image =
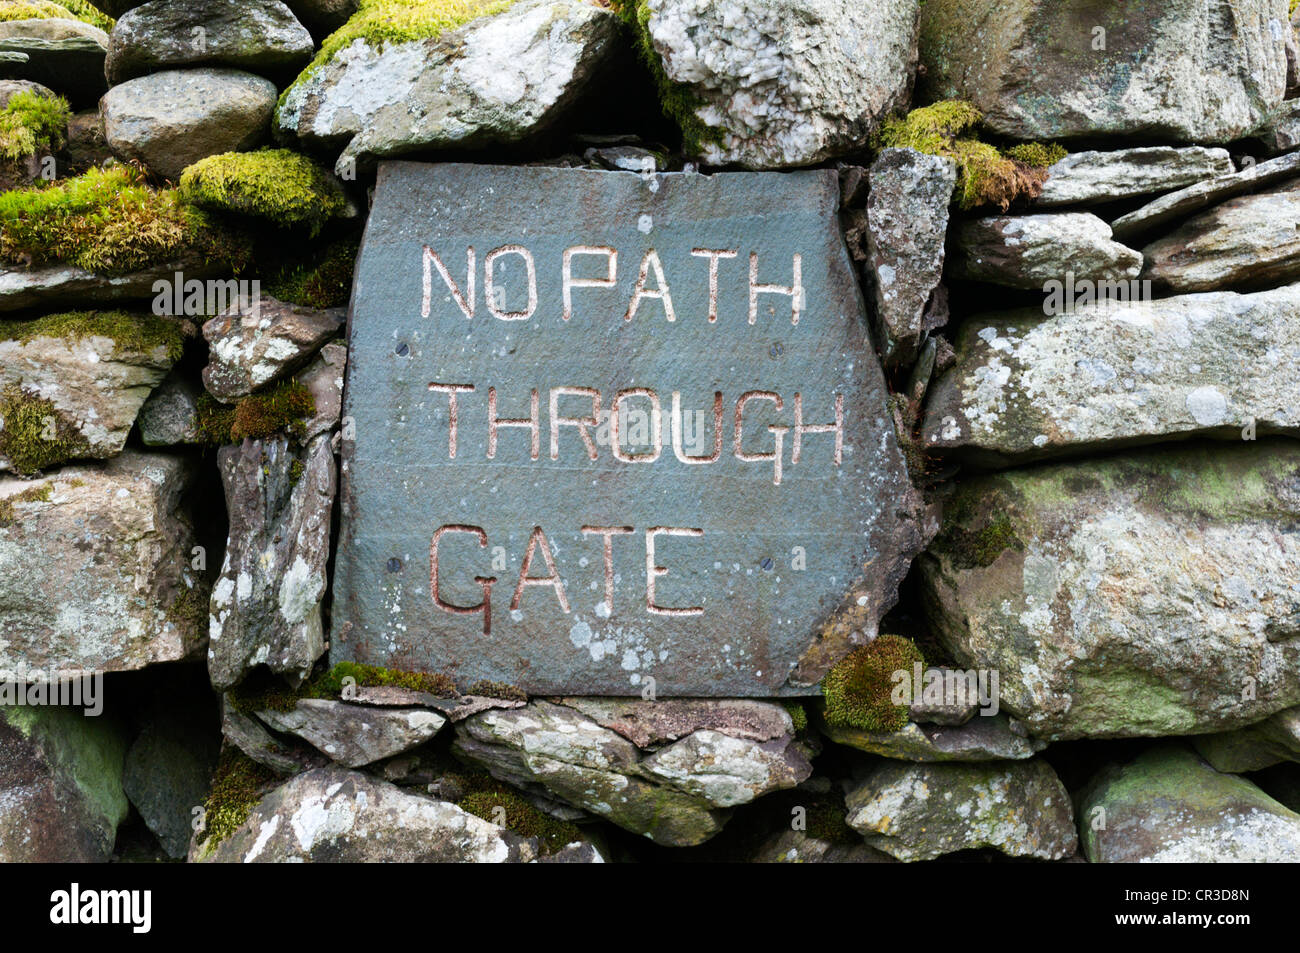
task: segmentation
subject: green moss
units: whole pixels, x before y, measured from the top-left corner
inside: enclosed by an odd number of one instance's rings
[[[144,181],[142,171],[132,166],[117,166],[106,170],[96,169],[42,188],[18,189],[0,193],[0,261],[11,263],[62,262],[109,276],[124,274],[190,253],[239,268],[247,263],[249,252],[246,242],[199,210],[180,201],[174,190],[153,190]]]
[[[832,795],[820,795],[812,798],[806,805],[806,833],[812,838],[840,845],[861,845],[862,836],[847,824],[845,807],[841,799]]]
[[[947,550],[955,567],[965,569],[989,567],[1007,550],[1024,551],[1024,546],[1012,517],[1013,500],[1020,495],[1005,480],[1000,480],[992,487],[985,487],[982,492],[974,492],[965,486],[944,504],[942,533]]]
[[[803,705],[795,702],[782,702],[782,704],[791,718],[795,732],[799,732],[804,731],[808,726],[808,717]]]
[[[85,0],[61,0],[57,3],[46,0],[12,0],[0,8],[0,21],[55,18],[80,20],[91,24],[106,32],[110,32],[116,22]]]
[[[16,520],[15,506],[23,504],[49,501],[52,494],[52,485],[47,482],[38,486],[24,490],[0,500],[0,529],[12,525]]]
[[[136,314],[120,311],[88,311],[52,314],[33,320],[0,321],[0,341],[28,342],[38,337],[48,337],[69,340],[83,340],[95,336],[111,339],[120,353],[148,354],[160,347],[166,348],[167,358],[173,362],[180,359],[183,351],[183,335],[178,323],[162,317],[149,314]]]
[[[296,486],[301,479],[305,471],[305,464],[300,460],[296,459],[291,462],[289,470],[289,477],[291,484]]]
[[[836,665],[823,679],[822,688],[825,698],[825,720],[831,727],[849,727],[872,731],[894,731],[902,728],[908,723],[908,706],[895,705],[891,697],[895,686],[894,673],[900,671],[911,673],[916,663],[925,664],[921,652],[912,641],[896,635],[881,635],[866,646],[856,650]]]
[[[17,473],[25,476],[89,453],[90,447],[84,438],[49,400],[16,384],[9,384],[0,395],[0,456],[6,459]]]
[[[321,309],[348,305],[356,257],[360,248],[357,239],[344,239],[330,244],[312,262],[292,265],[284,268],[266,284],[267,293],[279,300],[306,307]]]
[[[211,445],[237,444],[244,439],[262,439],[283,430],[295,438],[301,438],[304,420],[315,414],[315,403],[310,391],[295,379],[281,382],[265,392],[249,395],[232,406],[221,403],[206,392],[200,395],[197,408],[197,427],[200,440]]]
[[[212,787],[204,806],[206,826],[198,840],[209,850],[225,839],[245,822],[266,790],[277,781],[277,776],[267,768],[252,760],[235,747],[226,747],[222,752],[213,778]]]
[[[197,584],[191,587],[187,586],[180,589],[166,613],[168,619],[185,633],[205,633],[208,627],[209,613],[209,593],[206,586]]]
[[[683,150],[690,155],[698,155],[703,152],[705,144],[722,142],[722,130],[707,124],[698,116],[698,109],[706,103],[685,85],[673,82],[668,76],[649,34],[648,23],[651,12],[645,0],[610,0],[610,6],[633,31],[640,56],[654,78],[657,86],[660,103],[665,115],[676,123],[683,133]]]
[[[456,787],[467,792],[456,803],[462,810],[499,825],[504,811],[504,827],[523,837],[537,839],[544,855],[550,854],[582,838],[580,830],[573,823],[552,818],[535,807],[512,788],[486,774],[474,773],[453,775]]]
[[[469,686],[466,694],[515,701],[528,702],[527,694],[515,686],[496,681],[484,680],[478,680]]]
[[[56,152],[66,144],[67,127],[71,112],[65,98],[44,96],[30,91],[23,91],[12,96],[4,109],[0,111],[0,157],[11,162],[19,162],[41,151]]]
[[[1003,151],[1007,157],[1014,159],[1034,168],[1045,169],[1049,168],[1066,157],[1068,153],[1064,147],[1057,143],[1046,144],[1034,142],[1015,145]]]
[[[328,220],[345,212],[348,202],[342,187],[333,175],[306,156],[286,149],[269,149],[255,152],[219,154],[205,158],[185,169],[179,180],[178,193],[183,201],[210,211],[229,212],[267,220],[284,227],[305,227],[314,237]]]

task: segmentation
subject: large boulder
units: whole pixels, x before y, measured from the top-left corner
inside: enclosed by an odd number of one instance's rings
[[[917,59],[918,3],[914,0],[883,0],[867,4],[846,0],[640,0],[632,5],[643,39],[671,89],[664,108],[683,125],[688,147],[711,165],[735,163],[753,169],[803,166],[862,149],[883,116],[907,106]]]
[[[207,598],[190,568],[195,537],[183,498],[193,477],[193,463],[178,457],[128,450],[102,465],[68,466],[38,481],[0,480],[0,679],[19,677],[25,668],[72,673],[135,670],[154,663],[185,660],[200,652],[203,642],[202,607]]]
[[[272,82],[249,73],[223,68],[202,68],[154,73],[114,86],[100,101],[106,141],[116,156],[125,160],[138,160],[163,177],[176,180],[184,169],[207,156],[253,148],[266,136],[276,99],[276,87]]]
[[[97,27],[79,20],[62,18],[39,18],[0,21],[0,54],[13,54],[26,58],[10,71],[15,77],[36,82],[64,95],[77,107],[92,103],[109,87],[104,78],[104,64],[109,42],[109,36]]]
[[[1194,734],[1245,726],[1300,702],[1300,589],[1300,445],[1283,442],[1168,449],[1055,466],[1019,469],[964,482],[945,506],[943,531],[919,563],[933,627],[962,667],[999,671],[1001,706],[1024,721],[1032,733],[1049,739]]]
[[[965,99],[974,102],[992,131],[1015,139],[1113,138],[1220,143],[1248,135],[1282,100],[1285,91],[1287,0],[1239,0],[1228,5],[1214,0],[1120,0],[928,0],[922,6],[921,58],[924,69],[921,94],[926,100]]]

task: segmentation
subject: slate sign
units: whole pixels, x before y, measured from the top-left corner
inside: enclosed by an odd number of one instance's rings
[[[862,604],[890,544],[900,495],[911,494],[888,419],[881,373],[867,338],[862,302],[839,229],[835,172],[667,174],[394,162],[382,165],[357,270],[349,325],[350,355],[345,404],[342,534],[336,576],[331,659],[451,674],[463,688],[479,678],[511,683],[533,694],[575,694],[729,696],[809,694],[789,676],[836,612]]]

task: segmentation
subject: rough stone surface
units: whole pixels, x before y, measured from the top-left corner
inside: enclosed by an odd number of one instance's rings
[[[138,669],[152,663],[183,660],[201,650],[203,631],[185,604],[200,595],[189,569],[194,536],[182,498],[192,477],[193,464],[178,457],[129,450],[101,465],[67,466],[37,482],[0,479],[0,500],[11,501],[12,521],[0,527],[0,679],[14,678],[25,666],[49,672],[109,672]],[[48,489],[48,499],[30,499]]]
[[[446,721],[442,716],[419,708],[396,709],[370,707],[325,699],[300,699],[291,711],[261,710],[256,715],[275,730],[303,738],[338,764],[354,768],[408,751],[433,737]]]
[[[356,10],[358,5],[357,0],[286,0],[287,5],[301,23],[307,27],[319,41],[343,25]]]
[[[977,716],[963,725],[950,727],[910,723],[902,729],[892,732],[873,732],[854,728],[832,727],[819,720],[818,730],[831,741],[884,757],[900,760],[920,762],[978,762],[1028,759],[1047,746],[1044,742],[1024,737],[1014,732],[1007,717],[1000,714],[995,716]]]
[[[17,70],[18,78],[34,81],[65,95],[76,106],[91,102],[109,88],[104,79],[104,65],[109,39],[103,31],[85,22],[61,18],[42,18],[0,22],[0,53],[20,53],[28,58]]]
[[[1200,736],[1192,740],[1196,750],[1216,770],[1227,773],[1242,773],[1256,771],[1286,762],[1300,762],[1300,707],[1278,712],[1257,724],[1231,732]]]
[[[977,461],[1001,462],[1193,435],[1238,439],[1253,420],[1258,435],[1272,431],[1300,432],[1300,380],[1285,370],[1300,361],[1300,284],[1264,292],[1195,294],[1128,304],[1086,305],[1044,320],[1041,308],[970,318],[957,336],[957,364],[931,386],[922,434],[927,449],[956,450]]]
[[[1050,739],[1208,733],[1248,725],[1300,703],[1300,590],[1300,547],[1296,538],[1300,507],[1300,449],[1294,442],[1278,441],[1233,446],[1166,449],[1058,466],[1022,469],[964,482],[945,506],[945,529],[919,563],[933,627],[962,667],[999,670],[1001,707],[1024,721],[1032,734]]]
[[[157,716],[142,729],[126,755],[122,779],[123,789],[145,823],[157,836],[165,852],[172,858],[183,859],[187,854],[192,834],[193,808],[203,804],[211,787],[212,773],[217,761],[220,737],[212,732],[210,726],[183,709],[173,710]]]
[[[950,205],[957,178],[957,164],[950,158],[925,154],[909,149],[884,149],[870,167],[867,212],[867,270],[876,305],[872,312],[886,364],[906,365],[912,362],[931,327],[928,321],[929,306],[942,277]]]
[[[744,804],[769,791],[794,787],[812,773],[812,767],[805,751],[787,736],[761,744],[707,729],[699,729],[679,741],[656,752],[643,760],[640,767],[643,773],[652,779],[699,797],[717,807],[730,807]]]
[[[297,375],[297,380],[311,393],[315,410],[313,415],[304,425],[304,439],[308,440],[337,426],[341,417],[342,399],[347,361],[347,348],[342,344],[332,343],[324,346],[310,364]]]
[[[221,68],[203,68],[186,70],[169,70],[137,78],[113,87],[101,101],[105,139],[115,155],[124,160],[137,159],[159,175],[175,180],[187,166],[211,155],[251,149],[265,137],[276,100],[276,88],[271,81],[244,72]]]
[[[305,64],[315,50],[310,33],[279,0],[206,0],[198,5],[191,0],[153,0],[135,8],[118,19],[110,35],[105,71],[111,85],[159,70],[201,65],[220,65],[275,76]]]
[[[57,264],[26,267],[0,264],[0,312],[38,308],[47,309],[63,306],[80,308],[153,297],[155,283],[160,280],[171,280],[177,272],[183,272],[187,278],[206,279],[219,274],[220,263],[209,264],[190,257],[181,258],[120,276],[106,276],[73,266]]]
[[[241,711],[232,700],[230,694],[222,695],[222,736],[251,759],[281,775],[292,775],[328,765],[330,760],[315,749],[294,739],[274,735],[256,718]]]
[[[882,116],[907,105],[917,58],[918,4],[913,0],[884,0],[866,5],[847,0],[648,0],[646,30],[667,78],[700,101],[691,118],[709,128],[701,143],[703,160],[714,165],[735,163],[754,169],[808,165],[836,155],[861,150]]]
[[[1082,850],[1092,863],[1185,863],[1300,862],[1300,816],[1284,807],[1246,779],[1215,771],[1182,746],[1169,744],[1155,747],[1125,766],[1110,766],[1080,795]],[[1105,827],[1088,822],[1104,811]]]
[[[308,363],[326,341],[342,332],[346,317],[346,308],[318,310],[282,302],[264,295],[244,309],[237,305],[226,313],[213,318],[203,325],[203,334],[209,345],[209,365],[203,370],[203,382],[208,391],[220,400],[231,403],[288,375]]]
[[[1228,151],[1222,148],[1157,146],[1132,148],[1113,151],[1085,151],[1072,153],[1048,168],[1048,177],[1034,205],[1039,207],[1102,204],[1118,200],[1180,189],[1206,179],[1215,178],[1235,172]]]
[[[142,441],[148,446],[169,446],[199,443],[197,401],[202,389],[182,373],[173,372],[152,392],[142,405],[136,418]]]
[[[1015,139],[1091,138],[1138,138],[1150,141],[1221,143],[1249,134],[1285,95],[1287,0],[1243,0],[1228,5],[1214,0],[1172,0],[1168,2],[1100,4],[1093,0],[1022,0],[1010,6],[1003,0],[928,0],[922,7],[921,58],[925,71],[920,91],[924,100],[967,99],[982,111],[989,129]],[[1097,27],[1104,30],[1104,49],[1098,49]]]
[[[806,832],[790,830],[774,835],[765,841],[749,859],[750,863],[787,863],[791,864],[814,863],[894,863],[895,859],[887,854],[862,844],[842,844],[814,836]]]
[[[332,509],[337,486],[336,466],[328,435],[320,435],[300,450],[282,436],[222,448],[218,453],[230,526],[224,564],[211,596],[209,671],[214,686],[222,690],[237,684],[249,670],[261,664],[292,677],[305,677],[325,649],[320,603],[326,591]]]
[[[791,735],[794,729],[789,713],[782,705],[750,699],[664,699],[652,701],[619,698],[565,697],[561,703],[582,713],[603,727],[613,730],[644,750],[678,740],[699,729],[708,729],[741,739],[763,742]]]
[[[1110,226],[1096,216],[1086,212],[1065,212],[1023,216],[1001,216],[968,221],[957,227],[954,241],[956,253],[950,270],[952,276],[1030,290],[1042,290],[1047,281],[1063,281],[1068,270],[1078,279],[1115,281],[1138,278],[1143,262],[1141,254],[1113,240]]]
[[[847,823],[864,835],[867,844],[904,861],[928,860],[963,849],[992,848],[1009,855],[1057,860],[1074,855],[1078,845],[1069,793],[1048,764],[1035,760],[992,764],[917,764],[882,762],[846,791]]]

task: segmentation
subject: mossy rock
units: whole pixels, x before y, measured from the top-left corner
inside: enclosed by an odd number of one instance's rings
[[[356,237],[338,240],[315,252],[303,262],[286,264],[266,285],[267,293],[278,300],[319,310],[344,306],[349,303],[356,258],[359,251],[359,241]]]
[[[0,22],[13,20],[34,19],[76,19],[90,24],[106,32],[112,32],[115,20],[85,0],[60,0],[56,2],[49,0],[11,0],[0,7]]]
[[[0,113],[0,159],[7,163],[18,163],[40,152],[51,153],[59,151],[66,144],[68,123],[71,115],[70,108],[65,98],[46,96],[30,90],[24,90],[13,95]]]
[[[287,228],[305,227],[314,237],[330,219],[347,213],[349,202],[341,184],[333,175],[306,156],[285,148],[243,153],[234,152],[210,156],[188,167],[179,179],[178,194],[183,201],[206,210],[233,213],[262,219]]]
[[[295,379],[281,383],[264,392],[253,394],[232,405],[222,404],[205,391],[198,399],[198,434],[200,441],[212,445],[224,445],[238,443],[245,439],[263,439],[283,430],[291,436],[301,438],[303,431],[303,422],[315,414],[315,403],[310,391]]]
[[[826,702],[823,716],[828,725],[872,731],[896,731],[908,724],[908,694],[900,705],[893,698],[898,681],[895,672],[906,672],[909,679],[916,665],[925,666],[924,658],[913,642],[900,636],[886,634],[879,636],[869,644],[855,651],[835,665],[821,683]]]

